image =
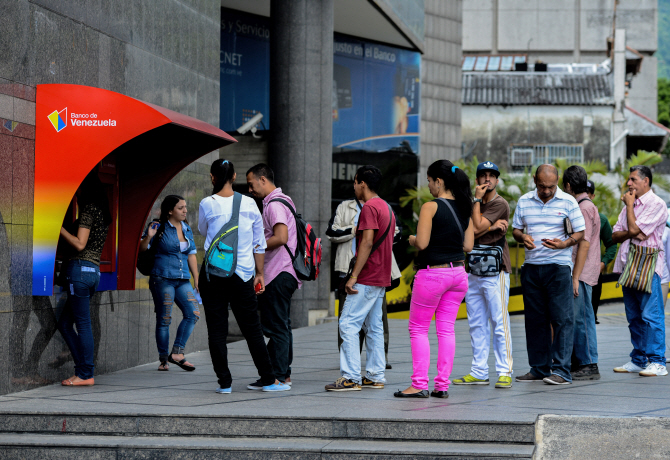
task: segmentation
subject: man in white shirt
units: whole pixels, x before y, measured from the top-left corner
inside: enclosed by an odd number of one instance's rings
[[[537,189],[522,196],[517,203],[513,220],[513,237],[525,246],[525,262],[521,271],[521,279],[524,305],[526,338],[530,371],[526,374],[516,378],[516,382],[530,382],[543,381],[548,384],[559,385],[572,383],[571,370],[571,358],[574,336],[574,321],[572,267],[572,247],[583,238],[585,227],[584,219],[575,199],[558,188],[558,172],[554,166],[546,164],[538,167],[534,179]],[[571,223],[573,234],[566,232],[566,220]],[[552,340],[551,329],[555,335]]]

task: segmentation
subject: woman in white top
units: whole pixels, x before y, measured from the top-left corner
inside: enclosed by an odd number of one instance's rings
[[[257,309],[257,295],[265,290],[263,271],[266,244],[261,214],[255,202],[247,196],[243,196],[240,204],[236,270],[231,277],[219,277],[210,273],[208,282],[204,262],[200,274],[199,286],[205,312],[210,353],[214,369],[220,386],[215,392],[225,394],[231,393],[232,379],[227,360],[228,308],[229,304],[245,339],[260,376],[261,388],[249,388],[265,391],[287,391],[291,387],[281,383],[275,378],[265,342]],[[233,211],[233,184],[236,178],[233,164],[227,160],[215,160],[210,169],[212,183],[214,187],[212,195],[203,199],[200,204],[198,228],[200,233],[206,237],[204,248],[206,252],[212,241],[223,226],[231,219]]]

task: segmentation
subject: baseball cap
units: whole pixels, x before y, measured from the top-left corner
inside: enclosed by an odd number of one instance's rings
[[[499,167],[498,169],[497,165],[489,161],[488,161],[480,163],[477,167],[476,173],[477,177],[479,174],[486,171],[490,171],[495,173],[495,174],[497,178],[500,174]]]

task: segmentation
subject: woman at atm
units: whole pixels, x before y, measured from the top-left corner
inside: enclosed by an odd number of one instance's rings
[[[107,236],[109,226],[112,220],[108,199],[104,187],[99,178],[97,168],[88,174],[80,186],[78,196],[79,218],[75,224],[76,234],[72,234],[61,227],[60,236],[76,251],[69,259],[65,268],[67,277],[67,292],[68,298],[58,323],[58,327],[72,355],[75,366],[75,375],[61,382],[62,386],[92,386],[94,382],[94,342],[90,312],[90,299],[95,293],[100,280],[100,258]]]

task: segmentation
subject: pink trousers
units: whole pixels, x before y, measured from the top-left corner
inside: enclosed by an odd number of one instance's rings
[[[412,386],[417,389],[428,390],[428,371],[430,364],[430,345],[428,337],[428,332],[433,315],[435,316],[438,341],[437,375],[434,381],[434,389],[438,391],[444,391],[448,390],[455,352],[455,344],[454,325],[459,307],[463,300],[468,288],[468,282],[467,275],[463,267],[454,268],[422,269],[417,272],[414,282],[412,294],[408,329],[410,334],[413,364]]]

